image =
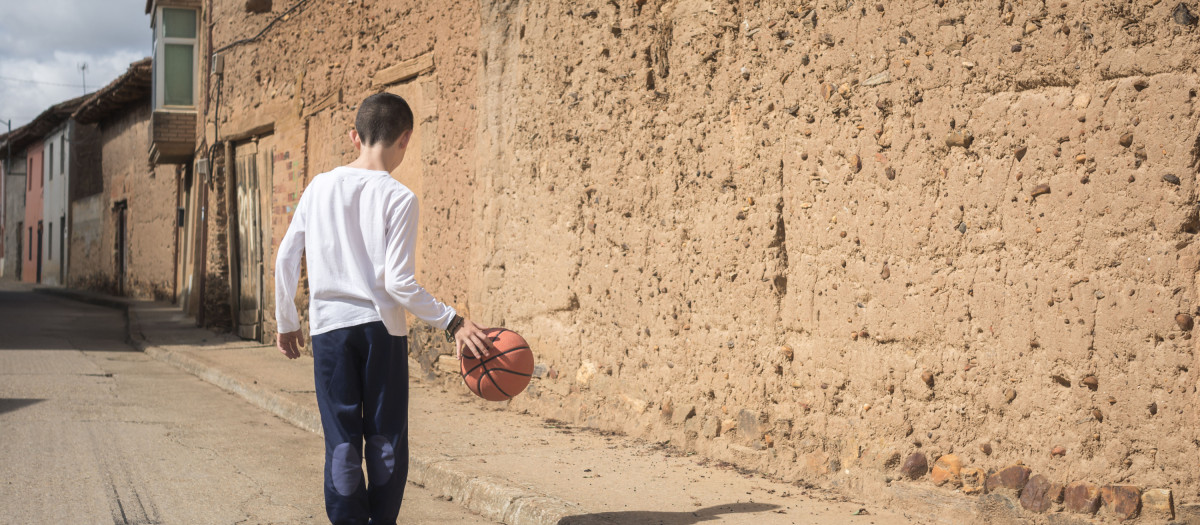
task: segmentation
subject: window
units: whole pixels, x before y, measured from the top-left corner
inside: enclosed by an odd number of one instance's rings
[[[65,133],[62,135],[60,135],[60,146],[59,150],[60,154],[60,174],[65,173],[65,153],[66,149],[65,138]]]
[[[31,225],[28,229],[29,231],[28,254],[28,260],[33,261],[33,230]]]
[[[47,157],[48,167],[47,173],[51,181],[53,177],[54,167],[54,145],[52,141],[49,145],[49,149]]]
[[[52,260],[53,258],[53,222],[51,222],[47,225],[49,226],[48,235],[50,241],[47,245],[47,260]]]
[[[154,60],[155,108],[171,107],[182,108],[193,108],[195,103],[194,94],[196,59],[197,12],[193,9],[159,7],[154,30]]]

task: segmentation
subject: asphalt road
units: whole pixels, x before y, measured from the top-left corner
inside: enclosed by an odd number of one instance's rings
[[[0,523],[145,524],[326,523],[322,492],[323,443],[319,436],[296,428],[191,375],[154,360],[124,344],[124,320],[117,311],[35,293],[13,284],[0,287]],[[423,489],[409,484],[399,523],[491,523],[453,503],[439,499]]]

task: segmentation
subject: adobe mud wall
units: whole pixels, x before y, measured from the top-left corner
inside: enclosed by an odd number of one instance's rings
[[[259,179],[269,189],[269,202],[261,203],[269,226],[264,233],[264,303],[269,325],[273,330],[275,255],[303,189],[314,176],[353,159],[355,154],[348,138],[358,101],[375,92],[389,90],[423,102],[418,111],[417,135],[423,146],[419,155],[412,155],[397,177],[414,188],[426,180],[422,193],[421,235],[423,260],[440,266],[422,272],[424,285],[449,302],[465,305],[469,280],[462,248],[470,231],[475,159],[478,16],[476,2],[312,2],[289,14],[292,2],[274,2],[269,11],[249,10],[242,0],[218,0],[209,3],[202,24],[202,46],[206,46],[211,23],[211,50],[255,34],[278,18],[277,25],[260,39],[224,50],[224,77],[209,76],[201,84],[197,135],[204,146],[227,140],[259,140],[260,155],[270,151],[271,177]],[[213,210],[210,232],[210,249],[208,295],[228,292],[220,273],[228,268],[225,239],[227,210],[221,173],[208,200]],[[373,85],[376,72],[428,53],[436,66],[412,79],[383,86]],[[301,282],[302,303],[307,287]],[[270,132],[250,133],[268,127]]]
[[[474,216],[472,310],[480,320],[516,329],[530,339],[545,370],[511,407],[660,441],[786,478],[861,485],[895,477],[899,459],[919,450],[932,459],[949,452],[986,471],[1020,461],[1053,479],[1175,487],[1177,499],[1194,499],[1199,488],[1196,347],[1188,314],[1197,314],[1197,173],[1200,163],[1197,61],[1200,33],[1174,2],[681,2],[484,2],[481,33],[480,124]],[[424,279],[439,265],[427,255]]]
[[[176,178],[174,165],[150,166],[145,157],[151,111],[148,105],[137,103],[96,126],[98,156],[86,166],[100,172],[94,177],[81,177],[94,187],[98,195],[73,202],[75,225],[72,231],[71,286],[112,293],[122,290],[126,296],[171,301],[174,275]],[[125,205],[124,259],[125,265],[124,283],[118,283],[118,202]]]
[[[260,39],[225,51],[223,80],[209,75],[201,91],[197,133],[205,146],[273,124],[269,272],[299,194],[312,177],[354,157],[347,139],[358,99],[385,88],[417,101],[419,153],[394,175],[421,193],[420,282],[479,321],[518,330],[534,344],[540,364],[529,391],[509,405],[515,409],[657,440],[786,479],[875,488],[898,475],[899,461],[918,451],[932,460],[950,452],[987,472],[1020,461],[1055,481],[1123,482],[1175,489],[1178,502],[1198,498],[1196,368],[1190,316],[1197,314],[1196,177],[1200,162],[1196,6],[1177,2],[726,2],[445,2],[438,5],[382,0],[310,5],[283,20]],[[204,23],[215,49],[255,34],[292,5],[275,2],[270,13],[247,13],[242,1],[218,0]],[[457,384],[439,333],[412,322],[411,351],[424,366]],[[436,66],[410,80],[378,87],[371,80],[381,70],[428,53]],[[225,192],[219,171],[210,197],[210,246],[224,246]],[[211,276],[208,295],[227,293]]]

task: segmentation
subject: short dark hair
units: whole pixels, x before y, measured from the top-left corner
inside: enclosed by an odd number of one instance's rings
[[[414,117],[409,105],[402,97],[388,93],[379,93],[368,97],[360,104],[355,121],[355,127],[363,144],[368,146],[381,142],[389,145],[395,142],[405,132],[413,129]]]

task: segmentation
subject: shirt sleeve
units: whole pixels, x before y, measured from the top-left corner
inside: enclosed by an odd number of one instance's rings
[[[419,213],[416,199],[411,197],[404,200],[391,210],[388,220],[386,244],[385,275],[385,286],[388,294],[397,300],[404,309],[438,329],[445,329],[456,314],[455,310],[439,301],[417,283],[415,276],[415,251],[417,240]]]
[[[282,333],[294,332],[301,328],[298,312],[295,303],[295,297],[300,274],[301,260],[304,251],[305,241],[305,200],[302,196],[279,248],[275,268],[276,312],[277,332]]]

